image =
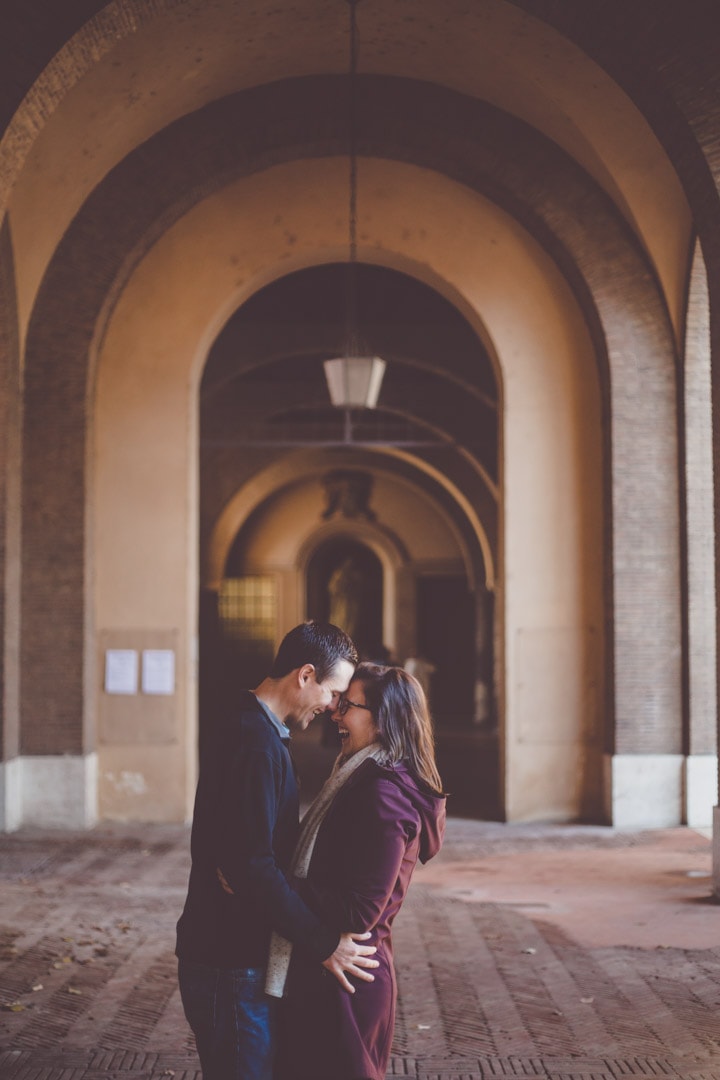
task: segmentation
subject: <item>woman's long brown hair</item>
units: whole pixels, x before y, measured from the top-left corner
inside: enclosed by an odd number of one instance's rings
[[[356,669],[353,679],[362,682],[366,703],[371,710],[379,731],[381,744],[386,751],[388,764],[403,762],[408,765],[415,775],[437,793],[442,793],[442,784],[435,762],[434,736],[426,696],[418,680],[401,668],[384,666],[371,663],[361,663]]]

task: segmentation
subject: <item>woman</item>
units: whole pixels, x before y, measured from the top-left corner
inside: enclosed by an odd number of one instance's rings
[[[328,782],[304,818],[295,860],[296,888],[316,914],[339,931],[373,932],[368,944],[376,944],[378,965],[371,983],[355,980],[353,994],[346,990],[315,961],[294,949],[285,980],[287,943],[274,938],[269,967],[268,993],[285,995],[280,1014],[276,1080],[384,1080],[392,1043],[396,994],[390,926],[401,906],[418,858],[424,863],[440,849],[445,823],[445,801],[434,759],[432,731],[424,694],[417,680],[400,668],[361,663],[333,715],[343,746]]]

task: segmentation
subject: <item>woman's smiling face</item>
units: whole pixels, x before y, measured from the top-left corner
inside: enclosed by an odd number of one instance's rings
[[[353,680],[332,714],[332,718],[337,725],[342,744],[342,756],[349,756],[377,741],[379,732],[371,712],[367,706],[363,684],[358,680]]]

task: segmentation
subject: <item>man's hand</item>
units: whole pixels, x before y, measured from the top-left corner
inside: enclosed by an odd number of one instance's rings
[[[379,966],[379,961],[370,958],[376,951],[376,946],[361,945],[356,942],[364,941],[371,937],[370,931],[362,934],[344,933],[334,953],[323,962],[323,966],[337,978],[343,988],[350,993],[354,993],[355,989],[346,977],[346,973],[351,974],[365,981],[372,982],[375,978],[369,971],[364,969],[375,968]]]

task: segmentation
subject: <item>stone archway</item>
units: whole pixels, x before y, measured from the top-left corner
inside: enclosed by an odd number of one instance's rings
[[[692,201],[707,260],[709,295],[717,293],[717,194],[711,181],[717,165],[712,135],[716,106],[701,78],[713,65],[713,35],[705,35],[705,4],[695,24],[674,44],[676,17],[667,4],[660,13],[645,1],[608,31],[598,14],[540,0],[488,5],[481,35],[475,13],[458,3],[444,11],[450,30],[431,52],[421,38],[433,6],[423,7],[398,40],[413,43],[411,62],[383,52],[382,35],[372,36],[364,82],[364,154],[395,156],[444,173],[493,197],[538,238],[568,280],[592,334],[606,400],[607,445],[606,583],[614,713],[608,712],[607,763],[632,779],[637,761],[660,751],[676,793],[689,734],[682,678],[693,675],[686,630],[677,616],[697,568],[676,541],[685,528],[683,491],[675,454],[676,348],[682,334],[690,224],[681,186],[647,125],[618,87],[623,85],[667,147]],[[7,595],[11,658],[7,685],[23,716],[20,733],[7,724],[8,746],[61,772],[71,756],[91,776],[96,670],[92,596],[94,507],[85,487],[93,454],[85,426],[93,379],[84,366],[99,352],[115,301],[151,244],[197,198],[238,175],[294,155],[341,152],[335,118],[295,103],[313,122],[302,131],[290,107],[288,127],[265,123],[259,145],[242,138],[242,162],[223,157],[222,138],[206,157],[215,180],[191,179],[192,192],[173,190],[158,168],[158,153],[193,145],[191,113],[212,101],[201,122],[222,114],[235,131],[238,115],[254,116],[253,103],[281,102],[284,91],[269,88],[278,74],[311,76],[286,82],[289,94],[321,100],[320,87],[331,85],[333,32],[318,38],[318,51],[307,55],[291,34],[280,35],[280,70],[262,66],[274,60],[249,48],[243,62],[228,72],[219,28],[228,31],[221,1],[206,24],[199,3],[159,2],[150,10],[133,0],[111,6],[90,0],[80,7],[91,21],[82,26],[77,5],[57,15],[30,58],[19,51],[7,118],[19,106],[0,150],[10,201],[17,266],[8,274],[9,229],[3,234],[3,272],[8,279],[11,312],[9,354],[19,362],[27,328],[24,492],[15,500],[16,474],[9,477],[13,543],[18,541],[17,507],[23,503],[23,592],[13,579]],[[193,23],[214,59],[213,78],[159,80],[160,93],[148,92],[147,71],[159,69],[150,43],[172,36],[165,62],[181,64],[179,44]],[[103,107],[77,124],[98,88],[116,108],[124,101],[121,130],[112,125],[91,154],[87,147],[104,123]],[[236,16],[296,29],[297,12],[260,6]],[[656,562],[643,543],[641,520],[661,522],[665,546]],[[642,597],[651,595],[663,629],[651,643],[642,633]],[[478,62],[515,35],[516,62],[499,70]],[[56,211],[36,231],[37,211],[57,180]],[[139,59],[143,94],[116,94]],[[58,644],[46,615],[56,602],[66,631]],[[63,133],[75,127],[75,160],[65,153]],[[51,524],[63,523],[56,561]],[[112,225],[120,216],[128,230],[119,243]],[[536,647],[524,633],[519,650],[526,658]],[[708,552],[693,556],[707,578]],[[483,104],[483,99],[510,110],[519,121]],[[711,304],[710,327],[716,337],[719,311]],[[45,455],[41,437],[45,431],[56,453]],[[642,55],[636,51],[637,27],[644,26]],[[32,45],[32,32],[16,25],[22,41]],[[593,55],[618,81],[593,68]],[[576,93],[591,78],[593,94]],[[558,145],[580,166],[563,161]],[[412,109],[422,117],[413,134]],[[474,141],[493,144],[478,153]]]
[[[106,338],[98,376],[97,457],[95,519],[99,542],[96,563],[96,617],[101,627],[121,614],[137,623],[144,604],[146,574],[160,575],[168,585],[162,605],[173,621],[194,622],[194,591],[186,557],[193,548],[194,528],[184,508],[193,485],[192,444],[188,443],[184,418],[192,408],[185,374],[196,364],[213,321],[207,313],[227,311],[238,272],[221,248],[226,221],[240,212],[247,221],[253,259],[273,260],[272,233],[264,234],[264,206],[284,203],[286,216],[305,204],[296,226],[302,236],[312,215],[333,234],[335,218],[327,213],[328,198],[334,189],[341,200],[344,187],[344,162],[333,168],[326,162],[281,167],[229,189],[198,207],[152,249],[121,299]],[[571,523],[588,522],[599,511],[599,432],[586,419],[598,415],[597,401],[589,410],[578,402],[593,399],[592,354],[576,314],[567,319],[569,296],[560,299],[559,282],[552,278],[552,265],[512,227],[506,240],[525,269],[507,264],[513,291],[528,271],[533,290],[546,291],[546,300],[526,310],[542,316],[543,331],[523,327],[515,311],[489,300],[477,275],[455,280],[468,303],[489,316],[488,335],[495,345],[502,364],[531,353],[534,362],[522,380],[508,377],[505,405],[505,558],[515,566],[511,583],[505,580],[498,605],[505,627],[499,638],[506,668],[500,700],[505,719],[507,813],[526,817],[536,799],[544,814],[567,814],[569,810],[545,803],[545,777],[553,774],[551,799],[597,799],[596,788],[576,765],[580,746],[584,762],[593,759],[571,725],[558,740],[535,742],[532,730],[522,725],[515,690],[517,628],[548,619],[547,599],[551,601],[554,621],[562,609],[566,633],[577,633],[578,703],[585,702],[584,681],[599,658],[595,636],[591,653],[585,626],[600,624],[601,588],[597,549],[589,549]],[[581,489],[589,499],[580,519],[574,507],[567,519],[554,515],[545,541],[534,527],[532,550],[525,545],[524,515],[538,513],[538,497],[573,501]],[[474,256],[482,262],[481,236],[489,237],[499,225],[497,213],[451,184],[447,212],[461,215],[463,232],[470,242],[470,223],[478,213],[490,212],[496,224],[472,237]],[[383,216],[374,218],[386,250],[394,231],[403,228],[400,205],[410,212],[404,193],[398,203],[388,198],[393,172],[407,167],[378,165],[384,191]],[[146,383],[146,400],[140,403],[133,392],[134,376],[127,360],[143,369],[147,348],[158,358],[158,339],[165,359],[157,374],[157,395]],[[132,544],[117,525],[114,506],[119,489],[130,498],[129,478],[133,477],[134,499],[158,512],[137,517],[131,509],[126,521],[134,520]],[[550,380],[553,384],[553,410],[544,415],[540,446],[552,456],[542,467],[538,451],[529,459],[525,451],[529,432],[543,415],[536,410]],[[196,255],[208,261],[201,281],[187,278],[177,253],[185,235]],[[127,570],[128,552],[140,571],[134,586],[116,595],[118,557]],[[507,286],[496,256],[486,285],[505,298]],[[437,201],[447,182],[425,173],[436,218],[443,200]],[[117,757],[127,760],[120,748],[106,747],[101,755],[108,763],[100,771],[118,773]],[[438,248],[438,270],[452,280],[458,253],[455,247],[444,268]],[[520,780],[527,760],[543,767],[530,786]],[[186,755],[192,749],[194,725],[186,728],[178,747]],[[577,485],[570,478],[583,463],[593,463],[585,481]],[[161,472],[147,467],[149,447],[165,463]],[[137,408],[133,421],[134,444],[127,444],[121,433]],[[568,363],[561,376],[542,372],[544,364]],[[595,580],[594,615],[587,606],[588,585]],[[413,171],[412,189],[420,196],[423,174]],[[178,295],[189,288],[192,301],[178,310]],[[565,717],[581,716],[564,696]],[[555,324],[549,313],[559,301],[563,314]],[[566,521],[559,547],[555,530],[558,520]],[[590,441],[580,454],[573,449],[577,439]],[[152,619],[157,617],[159,596],[156,582]],[[174,552],[176,570],[169,574],[169,552]],[[546,561],[543,571],[531,568],[536,558]],[[567,770],[567,783],[558,785],[558,771]],[[173,523],[178,512],[184,528],[179,532]],[[148,282],[152,281],[152,310],[148,306]],[[192,703],[186,699],[185,717],[192,717]],[[322,186],[310,179],[312,172],[323,177]],[[584,355],[589,366],[581,370],[577,360]],[[411,213],[427,215],[429,210],[416,206]],[[525,584],[521,567],[530,574],[531,586]],[[551,693],[545,704],[550,716],[553,708]],[[323,188],[322,204],[311,194]],[[198,237],[204,237],[205,255],[198,248]],[[398,196],[410,189],[404,183],[396,189]],[[553,326],[563,327],[560,338],[554,336]],[[541,638],[533,637],[536,658]],[[527,393],[528,413],[520,403]],[[520,332],[514,348],[508,340]],[[370,180],[370,163],[363,174]],[[184,693],[194,693],[189,682]]]
[[[605,747],[612,758],[625,752],[632,757],[646,749],[676,753],[680,739],[680,668],[678,603],[679,573],[678,530],[666,527],[663,534],[667,549],[660,560],[646,559],[645,534],[635,513],[626,513],[628,500],[635,506],[634,492],[641,491],[648,516],[669,523],[677,514],[677,476],[667,455],[674,452],[674,398],[673,345],[649,266],[600,192],[594,191],[580,171],[558,158],[541,137],[531,136],[523,159],[523,140],[508,138],[517,125],[484,106],[463,104],[462,98],[442,90],[440,98],[457,103],[457,132],[447,134],[441,159],[425,162],[484,187],[488,173],[499,173],[492,194],[520,216],[529,229],[541,236],[568,278],[584,311],[576,317],[589,326],[606,389],[618,393],[623,400],[606,402],[613,413],[613,452],[605,445],[604,460],[619,467],[608,488],[613,491],[613,557],[608,547],[605,583],[609,596],[618,584],[618,595],[613,597],[612,672],[615,696],[614,728]],[[77,719],[82,706],[85,676],[76,663],[76,636],[84,637],[92,654],[82,599],[84,578],[93,571],[83,565],[86,520],[79,485],[66,492],[62,476],[50,477],[47,457],[36,451],[38,428],[47,429],[43,404],[47,390],[46,359],[62,349],[63,381],[56,389],[65,404],[53,418],[55,442],[66,447],[73,470],[84,471],[82,437],[86,381],[74,367],[95,333],[101,334],[112,305],[106,289],[121,290],[123,278],[161,231],[203,188],[201,180],[191,195],[166,192],[152,208],[153,224],[135,222],[119,252],[105,252],[110,280],[93,282],[88,291],[101,291],[106,313],[97,321],[96,298],[66,300],[88,310],[61,339],[46,311],[66,310],[62,290],[68,279],[66,259],[73,261],[74,242],[103,228],[106,191],[99,190],[74,227],[47,278],[37,312],[37,331],[28,336],[26,443],[28,454],[24,476],[29,489],[44,482],[49,490],[41,511],[31,499],[25,502],[24,538],[33,555],[25,572],[23,622],[28,638],[42,651],[46,646],[46,626],[30,597],[47,599],[59,589],[80,599],[69,613],[67,643],[73,654],[66,664],[58,657],[67,711],[57,729],[72,727],[71,737],[58,737],[52,748],[74,753],[82,741]],[[393,94],[397,100],[395,119],[378,143],[392,139],[395,154],[397,132],[402,130],[406,157],[423,157],[411,113],[416,87],[402,87],[402,80],[368,80],[368,102],[378,94],[386,107]],[[66,561],[58,582],[56,570],[51,575],[44,518],[50,511],[64,514],[67,543],[77,557]],[[636,671],[647,671],[656,695],[662,690],[663,731],[653,733],[653,748],[636,722],[649,700],[637,682]],[[664,629],[651,641],[633,629],[642,612],[639,599],[650,586],[648,575],[652,575]],[[55,688],[51,680],[28,679],[22,688],[24,716],[42,715]],[[468,157],[464,107],[472,109],[483,130],[492,131],[501,153],[474,148]],[[152,150],[147,147],[147,157],[133,162],[129,178],[122,167],[107,188],[119,185],[127,199],[135,181],[150,184]],[[278,254],[287,269],[317,261],[288,239],[296,234],[278,226],[282,249]],[[646,355],[654,376],[649,381],[644,368],[642,401],[649,411],[643,421],[634,405],[635,358]],[[445,274],[434,274],[420,245],[416,245],[404,266],[442,286]],[[302,80],[307,93],[321,111],[328,99],[326,79]],[[248,282],[247,277],[207,332],[208,340],[237,303]],[[547,186],[527,188],[536,154],[541,153]],[[253,167],[284,153],[276,144],[259,148]],[[250,273],[256,287],[273,278],[272,271],[257,266]],[[367,253],[375,262],[387,259],[382,238]],[[628,309],[656,312],[657,319],[625,319]],[[234,104],[225,102],[215,118],[221,127],[225,124]],[[398,247],[412,250],[416,220],[408,221],[409,236]],[[633,453],[642,422],[644,450],[652,445],[654,452]],[[338,238],[337,247],[324,249],[324,258],[340,258],[344,249]],[[587,530],[591,543],[603,533],[597,521]],[[35,646],[28,645],[22,664],[31,664]],[[441,101],[436,100],[430,113],[445,115]],[[573,205],[586,207],[580,218],[568,211]],[[288,112],[288,126],[303,122],[302,118]],[[35,745],[29,722],[26,737],[28,750]],[[282,98],[284,87],[269,89],[270,97]],[[610,380],[604,368],[605,353],[614,373]],[[223,177],[238,165],[225,161]],[[583,652],[598,652],[589,638]],[[653,453],[663,464],[653,472]],[[325,138],[324,149],[330,149],[336,139]],[[322,124],[326,137],[332,117]],[[595,232],[592,239],[586,234],[590,222]],[[157,142],[158,153],[165,140],[166,132]],[[680,760],[675,781],[680,783]],[[282,141],[283,133],[270,129]]]
[[[240,574],[258,580],[273,578],[277,601],[278,637],[295,622],[317,612],[306,606],[307,583],[317,562],[329,553],[334,566],[350,550],[363,549],[383,577],[383,636],[393,661],[403,663],[429,647],[437,662],[435,694],[431,693],[431,708],[435,724],[439,763],[452,793],[450,813],[494,818],[501,817],[497,722],[480,700],[475,701],[474,678],[486,688],[492,667],[492,627],[486,611],[482,641],[456,617],[457,586],[462,582],[465,598],[480,609],[486,604],[485,575],[480,544],[461,529],[463,508],[442,501],[440,488],[430,478],[383,454],[355,451],[348,447],[340,460],[343,475],[353,472],[373,481],[372,519],[348,519],[340,515],[327,519],[324,483],[331,454],[317,447],[286,461],[284,472],[269,467],[255,485],[256,503],[244,502],[244,515],[225,562],[231,588]],[[324,779],[332,759],[334,726],[328,724],[326,743],[321,725],[313,725],[305,735],[294,738],[306,796]],[[436,654],[428,618],[441,614],[443,621],[437,627],[441,647]],[[440,614],[427,589],[440,590],[444,608]],[[461,676],[448,694],[448,679],[455,680],[457,662],[464,664]],[[366,659],[385,660],[379,649],[366,650]],[[213,718],[206,713],[200,717],[201,745],[204,726]],[[217,692],[218,678],[210,681],[209,689]],[[433,533],[433,545],[419,539]],[[201,656],[209,654],[201,637]],[[459,644],[448,656],[453,639]],[[217,652],[208,659],[217,663]]]
[[[165,777],[175,776],[172,797],[159,805],[145,794],[103,811],[142,816],[186,814],[194,782],[194,668],[196,535],[192,510],[196,496],[194,391],[210,343],[237,303],[283,270],[343,256],[344,161],[325,160],[278,166],[230,185],[201,202],[127,264],[130,274],[107,301],[92,397],[93,439],[87,458],[92,473],[87,510],[63,502],[67,526],[63,539],[78,558],[68,558],[62,569],[62,593],[73,599],[67,643],[75,649],[75,630],[86,643],[84,672],[67,665],[68,725],[85,686],[86,735],[73,727],[73,740],[47,746],[90,758],[97,733],[93,728],[97,708],[97,630],[145,627],[179,632],[177,719],[172,741],[147,747],[101,745],[101,773],[115,776],[144,770],[148,792],[162,792]],[[505,369],[503,511],[506,525],[502,550],[490,548],[501,592],[497,609],[514,626],[526,616],[533,622],[562,619],[573,628],[602,624],[599,400],[592,348],[580,312],[556,267],[522,228],[477,194],[424,168],[368,160],[362,169],[374,201],[365,204],[376,213],[360,257],[402,268],[440,286],[473,316]],[[536,543],[535,557],[549,561],[551,572],[532,573],[533,588],[525,589],[521,575],[505,580],[501,564],[525,550],[521,539],[540,499],[569,508],[562,551]],[[531,812],[517,796],[529,790],[511,774],[529,752],[512,721],[517,705],[513,695],[514,643],[504,628],[499,637],[508,759],[508,812],[513,816]],[[35,502],[26,503],[28,567],[24,597],[43,603],[46,586],[35,588],[39,574],[55,597],[57,580],[44,558]],[[465,460],[448,477],[439,460],[422,465],[460,493],[471,517],[487,498],[482,479]],[[72,406],[62,411],[54,401],[53,429],[67,425],[67,461],[84,468],[83,429]],[[575,732],[539,752],[555,762],[559,752],[568,777],[578,773]],[[26,482],[30,491],[39,461],[32,456],[31,428],[40,421],[39,401],[30,388]],[[580,682],[595,675],[602,656],[579,631]],[[78,359],[81,337],[99,325],[88,309],[61,346]],[[541,475],[530,475],[522,461],[529,432],[535,432],[549,457],[534,455],[532,463]],[[48,686],[25,684],[24,707],[40,717]],[[72,400],[84,401],[86,383],[68,359],[66,390]],[[59,266],[47,279],[43,304],[58,305]],[[31,352],[38,361],[46,327],[40,310]],[[517,297],[519,285],[534,302],[523,306],[521,322],[509,297]],[[557,415],[536,410],[551,385]],[[53,487],[52,463],[44,461],[43,483],[61,500],[62,491]],[[275,229],[273,205],[285,208],[283,231]],[[587,493],[580,513],[569,509],[578,491]],[[200,258],[205,273],[189,278],[189,265]],[[290,254],[284,229],[293,226],[297,240]],[[34,648],[43,649],[45,627],[40,619]],[[576,806],[574,779],[562,793]],[[27,610],[28,647],[35,627]],[[414,231],[418,219],[425,221],[423,237]],[[100,191],[89,217],[101,211]],[[227,233],[228,219],[240,232]],[[313,193],[324,191],[322,206]]]

